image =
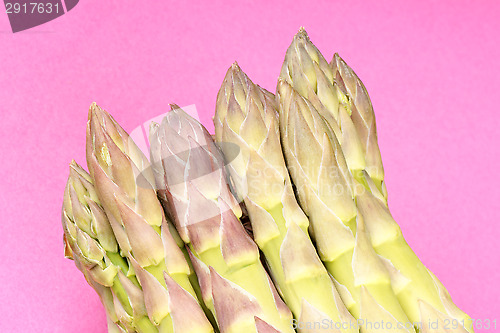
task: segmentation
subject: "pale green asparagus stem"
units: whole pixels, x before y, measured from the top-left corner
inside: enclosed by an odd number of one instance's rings
[[[291,325],[291,313],[280,298],[260,261],[258,248],[246,232],[238,218],[242,215],[238,203],[230,191],[223,168],[223,158],[210,135],[202,125],[176,106],[172,106],[174,110],[169,112],[160,125],[153,126],[150,137],[151,143],[151,158],[158,188],[158,193],[184,241],[189,245],[193,265],[199,278],[204,300],[208,307],[213,310],[222,333],[257,332],[293,332]]]
[[[349,170],[357,181],[364,185],[365,190],[354,191],[358,212],[363,216],[375,251],[389,263],[389,272],[394,290],[407,315],[412,322],[428,322],[428,316],[433,313],[433,318],[446,318],[464,323],[468,331],[473,333],[470,318],[453,303],[447,291],[435,276],[427,270],[405,241],[399,227],[392,217],[387,207],[387,194],[385,189],[383,168],[377,141],[375,119],[371,103],[365,88],[354,72],[337,54],[329,66],[325,65],[327,61],[310,41],[305,31],[301,28],[288,50],[280,76],[288,82],[317,109],[340,142]]]
[[[73,259],[76,265],[84,275],[87,281],[98,293],[105,308],[109,319],[118,326],[127,331],[136,326],[140,332],[158,332],[149,320],[145,310],[144,299],[135,276],[130,275],[128,262],[119,255],[116,241],[110,225],[99,203],[95,190],[88,173],[73,161],[70,166],[70,173],[64,195],[62,218],[66,244],[65,253]],[[125,316],[121,315],[124,310],[128,314]]]
[[[365,87],[351,68],[343,61],[338,54],[335,54],[333,59],[330,64],[334,78],[333,85],[338,87],[337,92],[340,95],[346,95],[341,99],[350,111],[350,116],[363,150],[366,163],[366,170],[374,184],[380,188],[383,195],[382,199],[386,202],[387,196],[384,180],[384,171],[377,137],[375,116],[371,102]],[[372,186],[372,193],[379,195],[378,191],[375,191]]]
[[[70,248],[76,246],[76,239],[72,238],[68,241],[66,222],[63,216],[63,228],[65,232],[63,236],[65,257],[74,261],[75,265],[82,273],[87,282],[97,293],[105,309],[108,326],[108,333],[118,333],[125,332],[119,325],[116,313],[113,302],[113,295],[111,289],[108,287],[103,286],[97,283],[92,279],[88,270],[84,268],[80,261],[81,259],[80,251],[75,252]]]
[[[175,238],[175,230],[165,217],[153,186],[154,178],[148,161],[128,135],[108,113],[93,104],[90,109],[87,133],[87,161],[97,195],[107,216],[123,256],[126,256],[138,280],[144,295],[145,310],[155,330],[159,332],[213,332],[213,329],[202,310],[198,302],[189,278],[191,273],[189,265]]]
[[[354,320],[341,300],[331,278],[320,260],[308,235],[309,220],[299,206],[295,199],[280,144],[277,107],[274,95],[253,84],[235,62],[228,71],[218,95],[216,111],[214,119],[216,140],[227,157],[233,157],[234,144],[241,150],[236,158],[228,161],[228,168],[235,185],[236,194],[244,200],[249,214],[255,241],[262,250],[277,288],[296,319],[298,332],[310,332],[321,331],[308,328],[307,323],[329,321],[345,328],[334,332],[357,332],[356,326],[351,324]],[[324,328],[322,332],[331,331]]]
[[[440,320],[439,327],[447,327],[446,322],[456,321],[460,323],[459,327],[449,332],[473,332],[472,322],[469,316],[457,307],[453,302],[447,290],[432,272],[427,269],[405,241],[399,226],[393,218],[385,202],[368,191],[357,195],[357,206],[360,213],[366,216],[365,221],[372,240],[372,244],[376,252],[390,263],[392,267],[389,271],[395,292],[409,318],[414,322],[422,322],[423,324]]]
[[[294,38],[286,53],[280,76],[293,86],[298,92],[310,102],[326,121],[337,138],[343,150],[348,167],[356,180],[368,188],[364,174],[367,173],[373,178],[374,185],[382,197],[386,195],[383,181],[384,173],[378,148],[373,146],[373,141],[377,144],[374,117],[369,124],[360,123],[360,115],[354,103],[344,94],[341,88],[336,82],[332,68],[319,51],[310,41],[305,31],[302,27]],[[371,142],[364,141],[364,135],[366,131],[370,132],[368,136]],[[366,129],[366,125],[371,127]]]
[[[80,262],[79,257],[75,256],[75,258],[70,258],[74,260],[75,264],[84,276],[88,284],[95,290],[99,297],[105,309],[108,327],[108,333],[122,333],[127,331],[123,328],[123,324],[119,322],[115,309],[113,298],[113,293],[109,287],[105,287],[95,282],[90,276],[88,270],[82,268],[82,264]]]
[[[363,216],[358,213],[353,199],[356,183],[348,169],[344,156],[335,135],[313,105],[284,81],[280,79],[278,86],[280,120],[280,130],[283,149],[291,177],[296,186],[300,204],[310,219],[312,232],[319,254],[327,269],[337,281],[337,286],[342,299],[355,318],[377,323],[382,318],[390,321],[395,328],[398,323],[407,323],[408,319],[392,290],[388,271],[373,249],[363,221]],[[399,332],[415,332],[412,326]],[[368,327],[362,327],[361,332],[369,332]]]
[[[398,271],[392,274],[393,285],[399,285],[397,296],[411,320],[419,321],[430,317],[445,321],[440,323],[439,327],[445,327],[444,322],[457,319],[460,324],[472,332],[472,323],[470,318],[454,304],[445,288],[432,272],[428,271],[405,241],[387,206],[387,201],[374,190],[357,196],[357,207],[367,218],[367,225],[372,236],[372,242],[377,252],[384,257],[390,259]],[[352,116],[354,122],[362,141],[366,143],[366,153],[382,170],[382,164],[376,136],[375,117],[372,105],[366,89],[361,81],[355,73],[338,54],[335,54],[330,64],[339,85],[346,94],[356,111]],[[380,180],[380,173],[376,174],[371,173],[370,177],[376,181]],[[392,235],[388,236],[387,230],[395,230]],[[442,317],[437,311],[448,314]],[[412,281],[407,283],[408,278]]]

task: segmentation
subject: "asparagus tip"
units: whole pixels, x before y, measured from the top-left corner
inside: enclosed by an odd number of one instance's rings
[[[303,26],[301,26],[298,31],[296,35],[297,38],[304,38],[308,39],[308,35],[307,32]]]
[[[236,62],[238,61],[234,61],[232,65],[231,64],[231,69],[236,70],[241,70],[241,69],[238,63]]]
[[[178,107],[178,105],[174,103],[170,103],[169,105],[171,109],[171,111],[178,109],[181,109],[179,105]]]

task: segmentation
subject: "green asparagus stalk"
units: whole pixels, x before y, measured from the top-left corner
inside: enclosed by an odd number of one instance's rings
[[[375,116],[370,98],[364,85],[354,72],[336,52],[330,64],[334,78],[333,83],[336,88],[337,93],[347,109],[350,110],[350,117],[355,128],[365,157],[367,173],[373,182],[382,189],[382,197],[385,202],[387,198],[387,194],[384,181],[384,171],[377,137]],[[373,193],[378,194],[371,186]]]
[[[166,219],[153,186],[154,178],[148,161],[128,135],[108,113],[93,104],[90,109],[87,133],[87,161],[97,196],[105,212],[120,249],[120,255],[127,258],[129,268],[135,275],[142,291],[146,313],[151,325],[144,328],[134,325],[128,329],[133,332],[135,328],[138,332],[213,332],[213,329],[198,303],[194,289],[190,281],[191,270],[184,254],[175,239],[175,229]],[[132,316],[134,321],[136,314],[125,309],[121,311],[123,317]],[[127,289],[127,296],[131,296]]]
[[[429,315],[433,314],[433,318],[445,318],[458,320],[468,331],[472,332],[470,317],[453,304],[447,291],[435,276],[424,266],[405,241],[399,227],[392,217],[387,206],[387,194],[384,182],[383,168],[377,141],[375,119],[373,108],[366,89],[352,69],[336,54],[330,65],[326,65],[326,60],[310,41],[305,31],[301,29],[294,39],[287,52],[280,76],[291,84],[300,94],[308,100],[321,115],[339,141],[349,170],[356,181],[365,186],[354,192],[358,213],[363,216],[375,251],[390,264],[388,271],[391,277],[393,288],[409,319],[413,322],[428,322]]]
[[[229,69],[218,94],[216,111],[214,119],[216,140],[221,146],[225,156],[232,156],[233,144],[238,146],[241,151],[237,158],[229,161],[228,169],[234,182],[237,195],[243,199],[249,214],[255,241],[263,253],[277,288],[296,319],[299,332],[314,332],[304,324],[325,321],[337,323],[337,327],[345,327],[334,332],[357,332],[354,320],[342,302],[333,282],[318,256],[308,234],[309,221],[295,200],[291,183],[282,153],[280,144],[277,107],[274,95],[254,84],[235,63]]]
[[[304,97],[310,102],[326,121],[337,138],[344,152],[346,162],[354,178],[366,187],[372,186],[374,191],[377,190],[379,196],[386,197],[383,169],[375,129],[375,118],[359,112],[355,103],[345,95],[340,86],[335,79],[333,70],[316,47],[310,41],[305,30],[301,28],[294,38],[286,53],[280,76],[288,82]],[[369,182],[365,176],[366,172],[371,177]]]
[[[338,141],[324,119],[308,100],[304,98],[285,81],[281,79],[278,84],[279,112],[280,131],[284,153],[291,177],[296,186],[300,204],[310,219],[312,234],[316,241],[317,249],[324,264],[335,280],[343,301],[355,318],[370,322],[378,322],[382,319],[389,321],[393,327],[397,327],[398,323],[408,323],[408,319],[392,290],[390,276],[384,263],[374,251],[365,228],[364,216],[358,213],[353,198],[356,184],[348,168]],[[413,327],[403,328],[399,332],[414,332]],[[370,330],[364,326],[361,331],[366,332]]]
[[[108,327],[108,333],[117,333],[124,332],[119,325],[117,316],[114,308],[113,299],[113,295],[111,289],[108,287],[103,286],[97,283],[91,278],[88,270],[84,268],[81,262],[81,255],[78,254],[80,252],[74,253],[71,247],[76,245],[76,239],[72,239],[68,241],[65,233],[63,237],[64,239],[64,245],[65,257],[74,261],[75,265],[83,274],[85,279],[90,286],[95,290],[98,295],[100,300],[103,305],[105,310]],[[63,228],[65,228],[64,221],[63,219]]]
[[[292,332],[290,311],[280,298],[260,261],[258,248],[246,232],[238,218],[242,215],[237,201],[230,192],[223,163],[223,157],[205,128],[179,108],[173,104],[172,109],[163,120],[161,125],[153,125],[150,136],[151,158],[158,188],[158,194],[183,239],[189,246],[191,258],[200,283],[205,304],[212,310],[222,333],[253,332]]]
[[[389,270],[393,286],[397,296],[410,319],[414,322],[421,322],[440,321],[440,327],[446,327],[445,323],[454,321],[460,323],[459,327],[449,332],[473,332],[472,322],[469,316],[457,307],[453,302],[447,290],[432,272],[427,269],[405,241],[400,228],[392,216],[385,202],[368,191],[357,195],[357,205],[359,212],[365,216],[366,224],[372,239],[372,244],[376,252],[391,263],[393,269]]]
[[[392,217],[385,200],[379,196],[369,193],[361,193],[357,200],[359,210],[364,212],[371,219],[366,223],[374,226],[371,239],[378,240],[374,245],[377,252],[383,256],[390,259],[402,274],[394,275],[395,284],[399,284],[404,276],[413,280],[404,287],[398,290],[397,294],[400,301],[411,319],[417,321],[432,317],[441,320],[439,327],[445,327],[445,322],[455,319],[463,326],[457,329],[468,328],[472,332],[471,319],[452,302],[450,296],[440,281],[421,262],[408,245],[400,232],[394,235],[395,239],[386,238],[383,234],[384,230],[395,228],[396,223]],[[372,150],[371,155],[380,156],[375,130],[375,118],[372,105],[366,89],[360,79],[338,54],[335,54],[330,64],[339,85],[352,103],[358,114],[354,115],[358,118],[354,122],[358,129],[358,133],[363,141],[367,143],[367,151]],[[381,228],[374,228],[378,225],[386,225]],[[397,259],[393,254],[399,252]],[[443,312],[447,314],[443,316],[438,312]]]
[[[85,278],[88,284],[95,290],[99,297],[105,309],[108,327],[108,333],[121,333],[126,332],[120,325],[122,324],[118,323],[118,318],[115,311],[113,300],[113,293],[109,287],[105,287],[95,282],[90,276],[88,270],[84,269],[80,261],[79,257],[75,255],[75,257],[68,257],[66,258],[74,260],[76,267],[81,271]],[[71,245],[67,244],[67,248]]]
[[[146,332],[155,332],[154,327],[147,316],[144,307],[144,299],[134,275],[126,276],[129,272],[128,262],[120,256],[115,238],[108,221],[99,203],[95,190],[88,173],[73,161],[70,166],[70,173],[64,195],[62,219],[65,236],[67,256],[75,260],[75,264],[84,275],[87,281],[98,293],[105,308],[108,318],[114,323],[115,328],[120,327],[127,332],[134,327]]]

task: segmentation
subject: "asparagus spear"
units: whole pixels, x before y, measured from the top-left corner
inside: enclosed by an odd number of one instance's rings
[[[377,143],[374,117],[370,117],[365,114],[361,115],[355,104],[344,94],[340,85],[336,83],[334,73],[331,67],[316,47],[310,41],[305,30],[301,28],[294,38],[286,53],[280,76],[292,85],[301,95],[307,99],[328,123],[338,140],[344,152],[346,162],[355,179],[366,187],[372,186],[379,196],[386,197],[385,185],[383,181],[384,175],[380,154]],[[370,181],[365,178],[366,173],[370,176]]]
[[[310,41],[305,31],[301,29],[294,39],[287,52],[281,73],[282,78],[286,80],[317,109],[339,140],[349,170],[356,181],[365,186],[354,192],[358,213],[363,215],[372,244],[377,253],[390,263],[389,270],[394,290],[406,313],[412,322],[427,322],[431,313],[433,319],[442,317],[461,322],[460,331],[465,326],[469,332],[473,332],[470,318],[453,303],[447,291],[435,276],[424,266],[405,241],[399,227],[392,217],[387,206],[387,194],[383,180],[384,175],[376,135],[375,120],[372,106],[366,90],[357,76],[338,55],[334,56],[330,66],[326,65],[326,60]]]
[[[296,186],[300,204],[310,219],[312,232],[319,254],[327,269],[335,279],[342,299],[355,318],[363,319],[367,322],[378,322],[382,319],[390,322],[394,328],[400,323],[407,323],[408,319],[392,290],[388,271],[373,249],[363,221],[364,216],[358,213],[353,198],[355,187],[355,181],[349,171],[341,149],[335,135],[316,109],[284,80],[279,80],[278,87],[280,131],[283,149],[291,177]],[[414,332],[413,327],[407,328],[402,327],[399,332]],[[366,326],[361,328],[362,332],[370,331]]]
[[[129,267],[127,261],[120,256],[115,238],[108,221],[99,203],[89,174],[73,161],[70,166],[70,173],[64,195],[62,219],[65,238],[65,246],[66,256],[75,260],[75,264],[84,275],[87,281],[98,293],[105,308],[108,317],[114,324],[114,329],[119,327],[124,331],[133,331],[135,326],[139,331],[150,332],[156,332],[154,325],[149,321],[144,306],[144,298],[134,275],[129,275]]]
[[[153,176],[148,161],[127,134],[108,113],[93,104],[90,109],[87,133],[87,161],[97,196],[104,209],[122,254],[126,258],[142,290],[146,312],[152,325],[150,330],[134,327],[128,330],[137,329],[141,332],[213,332],[213,329],[197,301],[195,292],[189,278],[191,273],[189,265],[175,238],[175,230],[166,219],[153,186]],[[124,309],[123,314],[132,315]]]
[[[229,171],[234,182],[237,195],[243,198],[249,214],[255,240],[264,255],[276,287],[291,310],[298,323],[297,327],[299,332],[308,332],[321,331],[307,329],[305,323],[329,321],[337,323],[337,327],[346,327],[335,332],[354,332],[358,331],[352,323],[354,319],[343,304],[329,275],[318,256],[308,234],[309,221],[295,200],[293,191],[280,146],[277,106],[274,95],[254,84],[235,63],[229,69],[218,94],[216,112],[214,119],[216,140],[220,145],[226,157],[232,155],[233,146],[227,143],[237,144],[241,151],[237,158],[229,161]]]
[[[365,156],[366,166],[367,172],[374,183],[382,189],[383,199],[386,202],[387,194],[384,181],[384,171],[377,137],[375,116],[370,98],[364,85],[354,72],[336,52],[330,64],[334,78],[333,83],[336,88],[337,94],[343,97],[339,99],[342,100],[350,112],[350,117],[355,128]],[[379,194],[375,191],[371,191],[377,194]],[[329,72],[326,68],[324,69]]]
[[[406,278],[414,277],[411,282],[397,292],[398,298],[407,312],[409,317],[415,320],[433,317],[441,321],[438,327],[446,327],[445,322],[455,319],[460,323],[459,331],[466,327],[472,332],[471,319],[452,302],[450,296],[442,284],[433,273],[428,270],[421,262],[405,241],[401,233],[397,234],[395,239],[384,238],[383,231],[396,224],[389,211],[386,200],[369,192],[360,194],[357,200],[359,210],[370,216],[370,225],[386,224],[385,228],[372,228],[373,239],[378,239],[378,245],[374,244],[376,251],[386,258],[390,258],[393,263]],[[371,149],[371,154],[375,156],[380,155],[375,132],[375,118],[372,105],[366,89],[360,79],[338,54],[335,54],[330,64],[339,85],[357,110],[355,125],[357,126],[359,135],[367,144],[367,151]],[[442,316],[438,311],[448,313]],[[395,279],[402,277],[398,274]],[[375,220],[385,221],[380,223]],[[393,254],[400,253],[397,257]]]
[[[238,219],[241,215],[241,209],[230,191],[223,168],[223,157],[205,128],[179,108],[173,104],[172,109],[163,120],[161,126],[157,125],[152,127],[150,138],[151,142],[151,159],[157,182],[159,196],[183,239],[189,246],[191,258],[200,282],[204,301],[213,312],[223,333],[250,332],[292,332],[290,311],[280,298],[260,261],[258,248],[246,232]]]
[[[82,272],[88,284],[95,290],[99,297],[105,309],[108,326],[108,333],[121,333],[126,332],[122,327],[118,320],[114,306],[113,299],[113,293],[109,287],[105,287],[95,282],[90,276],[88,270],[84,269],[80,261],[79,257],[75,255],[75,257],[65,257],[72,260],[73,260],[78,269]],[[68,248],[70,245],[66,243]]]

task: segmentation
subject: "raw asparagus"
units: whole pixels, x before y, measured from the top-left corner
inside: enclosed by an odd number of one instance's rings
[[[215,137],[226,156],[232,156],[233,146],[227,143],[238,145],[240,154],[229,162],[228,168],[235,185],[236,192],[244,201],[249,214],[255,240],[264,255],[274,281],[278,290],[296,318],[296,327],[299,332],[357,332],[354,320],[341,300],[331,278],[320,260],[308,235],[309,220],[296,202],[282,153],[280,144],[277,107],[274,95],[254,84],[235,62],[229,69],[218,94],[215,117]],[[308,324],[326,320],[346,329],[337,330],[333,324],[322,328],[308,329]]]
[[[128,329],[133,332],[135,328],[140,332],[213,332],[213,329],[198,303],[194,289],[189,278],[191,271],[185,256],[175,239],[175,230],[165,217],[153,186],[153,175],[148,161],[128,135],[108,113],[94,104],[90,107],[87,135],[87,160],[91,176],[94,183],[97,196],[104,209],[120,249],[120,254],[126,257],[142,291],[146,313],[150,320],[151,328],[145,329],[133,326]],[[126,315],[133,315],[135,320],[135,313],[128,313],[125,308]]]
[[[372,185],[382,197],[386,197],[385,183],[383,182],[384,174],[376,137],[374,117],[370,117],[365,114],[361,115],[355,104],[344,94],[339,84],[336,83],[333,70],[316,47],[311,43],[305,30],[301,28],[294,38],[286,53],[280,76],[293,86],[300,94],[308,100],[327,122],[342,147],[348,167],[356,180],[367,187]],[[374,184],[368,182],[365,176],[367,172]]]
[[[63,202],[63,228],[65,232],[66,252],[70,251],[76,265],[84,275],[87,281],[96,291],[100,296],[108,317],[118,327],[127,332],[138,330],[142,332],[156,332],[154,326],[150,321],[145,310],[143,296],[134,275],[130,274],[128,262],[120,256],[117,244],[107,218],[99,204],[90,176],[76,163],[72,162]]]
[[[428,315],[434,314],[431,319],[443,317],[449,320],[456,320],[462,323],[458,330],[462,331],[464,326],[472,333],[470,317],[453,304],[447,291],[435,276],[424,266],[405,241],[399,227],[392,217],[387,206],[387,194],[383,180],[384,176],[376,134],[375,119],[371,102],[364,86],[354,72],[339,56],[335,55],[330,66],[308,37],[302,28],[295,37],[287,52],[280,76],[286,80],[304,97],[311,103],[322,116],[338,139],[346,160],[349,171],[354,177],[355,183],[364,185],[353,192],[359,214],[363,215],[374,249],[390,264],[388,271],[391,277],[393,288],[406,313],[411,321],[415,323],[429,322]],[[427,316],[421,316],[424,311]]]
[[[222,333],[255,332],[292,332],[290,311],[280,298],[260,261],[258,248],[246,232],[238,219],[241,215],[241,210],[237,201],[230,192],[223,163],[223,157],[205,128],[198,122],[174,105],[161,124],[153,126],[150,134],[151,148],[151,159],[157,183],[159,196],[174,222],[182,238],[189,246],[191,258],[200,282],[204,301],[214,313]]]
[[[283,149],[291,177],[296,186],[300,203],[311,222],[312,234],[316,241],[317,249],[324,264],[335,280],[342,299],[355,318],[370,322],[391,322],[391,326],[396,327],[402,322],[403,326],[398,332],[414,332],[413,326],[404,327],[409,321],[392,290],[388,270],[373,249],[363,221],[364,216],[358,214],[354,200],[355,181],[350,173],[336,137],[319,113],[308,100],[304,98],[285,81],[280,79],[278,86],[280,127]],[[366,326],[362,326],[361,332],[371,331]]]

